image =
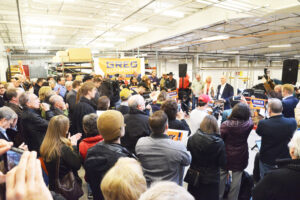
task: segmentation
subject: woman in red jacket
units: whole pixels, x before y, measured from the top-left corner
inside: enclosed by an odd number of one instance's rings
[[[92,114],[85,115],[83,118],[83,129],[86,135],[85,139],[82,140],[79,145],[79,150],[80,154],[84,162],[88,149],[94,146],[99,142],[103,140],[102,136],[98,133],[97,124],[97,118],[98,118],[97,114],[92,113]]]

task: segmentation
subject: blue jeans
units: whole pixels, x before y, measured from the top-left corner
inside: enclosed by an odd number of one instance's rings
[[[196,98],[194,94],[192,97],[192,110],[194,110],[197,105],[198,101],[198,100],[197,96]]]
[[[274,165],[269,165],[265,163],[263,163],[260,159],[259,164],[260,176],[261,180],[265,175],[267,173],[275,169],[277,169],[277,166],[276,165],[272,166]]]

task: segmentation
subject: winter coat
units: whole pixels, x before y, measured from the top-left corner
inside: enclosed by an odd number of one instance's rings
[[[79,150],[80,154],[83,159],[84,160],[85,160],[88,149],[94,146],[99,142],[103,140],[103,137],[100,135],[95,135],[97,136],[89,137],[88,137],[82,140],[79,145]]]
[[[288,144],[294,133],[297,127],[295,119],[291,118],[286,118],[281,115],[277,115],[264,120],[259,121],[258,126],[256,132],[261,138],[260,159],[263,163],[270,165],[276,165],[276,159],[290,158]]]
[[[30,151],[34,151],[39,152],[40,146],[43,140],[47,130],[48,126],[48,121],[42,118],[41,114],[40,114],[39,110],[35,110],[27,107],[25,106],[23,109],[23,113],[21,119],[22,130],[26,144],[27,144]],[[49,119],[51,114],[50,110],[46,112],[46,119]]]
[[[174,119],[176,120],[169,120],[168,125],[169,123],[169,129],[184,130],[189,132],[188,135],[192,134],[191,133],[191,131],[187,123],[184,119],[180,120]]]
[[[71,128],[70,130],[72,134],[81,133],[83,133],[83,129],[82,122],[84,116],[91,113],[96,113],[97,106],[95,105],[93,101],[88,99],[84,97],[81,97],[79,102],[76,105],[72,114],[71,119]]]
[[[247,139],[254,125],[251,119],[250,119],[246,121],[234,120],[228,120],[222,123],[220,130],[221,134],[221,136],[225,144],[227,161],[227,165],[226,165],[225,169],[235,171],[242,171],[247,167],[248,163],[248,158],[249,156]]]
[[[300,182],[300,159],[293,160],[289,159],[277,160],[277,164],[279,167],[279,169],[274,170],[266,174],[263,179],[259,182],[253,190],[252,195],[254,200],[300,200],[300,192],[299,188]]]
[[[220,177],[220,167],[225,167],[226,162],[226,158],[225,147],[224,142],[218,134],[208,134],[201,132],[199,128],[194,135],[188,139],[187,148],[191,153],[193,159],[190,168],[196,170],[200,173],[200,177],[199,182],[200,184],[204,184],[219,183]]]
[[[100,184],[103,178],[106,173],[117,161],[120,157],[133,157],[133,156],[127,149],[123,147],[119,144],[106,143],[103,141],[98,143],[94,146],[89,149],[84,163],[84,168],[86,172],[86,178],[92,190],[94,200],[104,200],[100,187]]]
[[[60,181],[68,172],[73,171],[76,175],[78,170],[79,170],[81,166],[81,162],[79,154],[77,153],[75,149],[72,150],[69,146],[65,145],[64,144],[61,148],[60,164],[59,169],[59,175]],[[46,161],[45,158],[43,158],[46,168],[48,172],[49,182],[49,189],[53,191],[55,191],[56,184],[55,186],[55,184],[56,168],[58,160],[58,156],[56,158],[50,161]]]
[[[148,121],[149,118],[145,112],[139,110],[134,108],[130,108],[129,114],[124,115],[124,120],[126,125],[125,129],[125,133],[124,137],[121,138],[121,144],[125,147],[131,152],[134,153],[136,144],[139,138],[147,136],[149,136],[151,132],[150,127]]]

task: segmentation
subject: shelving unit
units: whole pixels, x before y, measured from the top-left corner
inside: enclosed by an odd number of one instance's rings
[[[81,62],[71,62],[53,63],[48,63],[48,74],[59,75],[63,75],[63,77],[66,73],[70,73],[73,75],[78,75],[89,74],[90,72],[86,72],[82,70],[89,70],[94,71],[94,62],[92,61],[83,61]]]

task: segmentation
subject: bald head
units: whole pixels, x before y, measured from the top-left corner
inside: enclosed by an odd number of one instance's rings
[[[222,76],[221,79],[221,84],[224,85],[225,84],[227,80],[225,76]]]
[[[200,81],[201,79],[201,77],[198,73],[196,76],[197,81]]]
[[[274,99],[269,99],[268,102],[268,107],[269,113],[271,112],[273,114],[281,114],[283,109],[282,103],[279,99],[273,98]]]

